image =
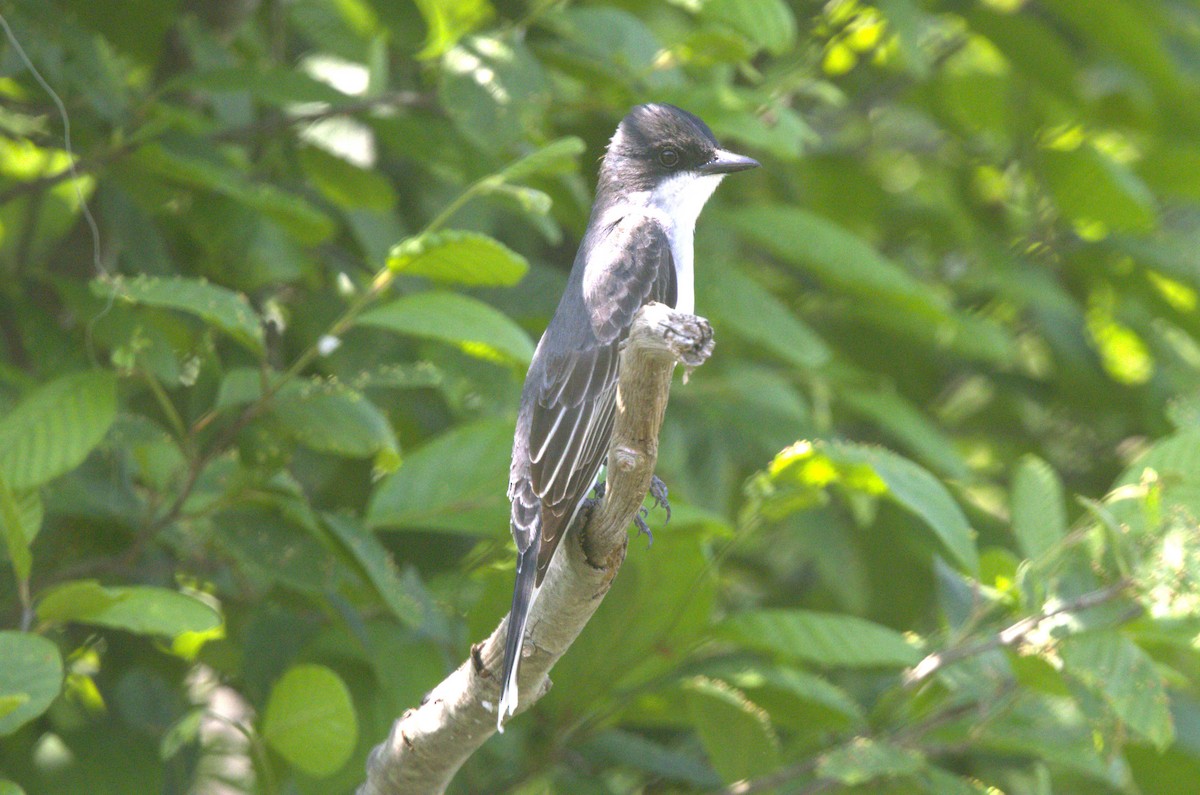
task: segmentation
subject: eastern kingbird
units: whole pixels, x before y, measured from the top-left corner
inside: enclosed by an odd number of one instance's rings
[[[697,216],[725,174],[759,166],[755,160],[721,149],[708,126],[695,115],[668,104],[645,104],[634,107],[619,124],[601,164],[595,202],[562,299],[536,349],[524,385],[514,441],[508,495],[511,502],[511,529],[518,551],[516,582],[507,631],[503,678],[497,726],[516,711],[518,666],[529,608],[558,545],[589,493],[606,458],[613,423],[620,347],[639,308],[653,300],[690,314],[694,309],[693,236]]]

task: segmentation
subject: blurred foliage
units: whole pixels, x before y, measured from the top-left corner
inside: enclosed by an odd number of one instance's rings
[[[688,792],[749,780],[748,791],[1194,793],[1200,770],[1200,9],[1191,0],[673,0],[659,3],[480,0],[0,0],[0,10],[45,85],[9,41],[0,46],[0,508],[6,561],[0,580],[0,793],[351,792],[391,721],[458,664],[506,611],[513,571],[504,493],[512,428],[524,368],[559,296],[590,205],[596,160],[619,118],[637,101],[672,101],[703,116],[723,142],[766,166],[721,187],[698,226],[698,303],[720,340],[715,357],[672,395],[658,466],[676,513],[651,549],[635,541],[612,593],[556,672],[553,692],[468,761],[454,792]]]

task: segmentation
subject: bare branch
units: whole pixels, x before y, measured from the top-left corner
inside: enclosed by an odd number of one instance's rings
[[[626,553],[628,527],[647,494],[656,464],[659,434],[676,363],[695,368],[706,360],[714,347],[711,329],[706,320],[654,303],[642,308],[635,318],[622,354],[614,430],[608,453],[607,481],[604,499],[581,514],[553,560],[531,614],[519,676],[520,707],[522,713],[550,689],[549,671],[581,632],[613,582]],[[443,792],[459,768],[494,732],[507,617],[486,640],[472,647],[469,659],[394,723],[388,739],[372,751],[367,764],[367,777],[358,795],[388,795]]]

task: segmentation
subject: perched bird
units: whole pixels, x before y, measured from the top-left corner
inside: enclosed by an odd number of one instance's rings
[[[613,425],[620,347],[639,308],[654,300],[688,313],[694,312],[693,235],[697,217],[724,175],[758,166],[755,160],[721,149],[708,126],[696,116],[669,104],[645,104],[634,107],[620,123],[603,157],[594,205],[562,299],[536,349],[524,384],[514,440],[508,496],[511,502],[511,529],[518,551],[516,582],[507,631],[503,678],[497,725],[502,732],[504,719],[515,712],[518,702],[518,667],[528,613],[557,546],[591,490],[606,457]]]

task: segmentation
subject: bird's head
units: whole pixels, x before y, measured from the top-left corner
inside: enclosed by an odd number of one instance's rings
[[[666,182],[682,189],[693,183],[709,183],[706,197],[725,174],[757,167],[756,160],[721,149],[709,127],[697,116],[672,105],[661,103],[649,103],[634,107],[622,120],[609,144],[601,170],[601,188],[619,188],[625,191],[652,191]]]

